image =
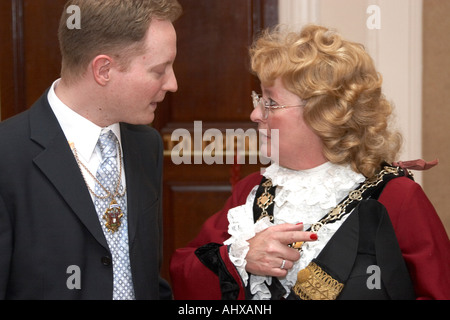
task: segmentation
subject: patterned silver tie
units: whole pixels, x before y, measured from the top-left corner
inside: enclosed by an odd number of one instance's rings
[[[129,255],[128,227],[127,220],[127,208],[126,195],[121,196],[124,192],[122,184],[115,199],[123,214],[120,225],[116,232],[111,232],[107,227],[104,217],[106,210],[110,207],[111,197],[105,199],[95,198],[95,205],[102,228],[112,255],[113,267],[113,300],[125,300],[134,299],[134,293]],[[115,194],[119,178],[119,174],[117,154],[117,149],[118,145],[116,135],[110,130],[103,130],[99,138],[97,145],[99,147],[102,157],[102,161],[97,171],[96,177],[103,186],[109,191],[111,195]],[[97,195],[104,196],[107,194],[97,182],[94,189]]]

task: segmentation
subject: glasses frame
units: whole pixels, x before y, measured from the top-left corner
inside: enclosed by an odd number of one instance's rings
[[[265,121],[268,117],[271,109],[272,110],[283,109],[297,107],[304,107],[305,105],[306,104],[294,105],[270,105],[270,103],[265,100],[261,94],[258,94],[254,91],[252,91],[252,97],[253,105],[254,109],[259,108],[261,109],[262,115]]]

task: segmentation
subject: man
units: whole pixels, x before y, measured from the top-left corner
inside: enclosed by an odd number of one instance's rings
[[[59,28],[59,38],[62,56],[61,78],[56,81],[29,110],[0,124],[0,271],[0,297],[4,299],[156,299],[171,298],[171,289],[159,275],[162,252],[162,217],[161,208],[162,142],[156,131],[146,125],[152,122],[157,104],[163,100],[167,92],[176,92],[177,84],[172,66],[176,55],[176,35],[172,23],[182,12],[177,0],[71,0],[65,6]],[[69,28],[67,24],[69,6],[78,6],[81,19],[80,28]]]

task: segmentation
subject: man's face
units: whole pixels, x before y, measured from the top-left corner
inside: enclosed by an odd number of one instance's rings
[[[124,122],[132,124],[148,124],[152,122],[154,118],[154,113],[158,104],[162,101],[168,91],[173,92],[177,91],[177,83],[173,69],[173,65],[176,55],[176,35],[174,27],[170,21],[154,19],[151,23],[145,39],[145,49],[144,53],[133,58],[128,68],[122,72],[118,67],[112,70],[109,105],[107,107],[117,122]]]

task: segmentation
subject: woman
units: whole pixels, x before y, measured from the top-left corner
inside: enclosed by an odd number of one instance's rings
[[[449,240],[436,212],[419,185],[412,181],[408,169],[387,165],[395,161],[401,145],[401,135],[388,127],[392,108],[381,92],[382,81],[371,59],[361,45],[343,40],[339,34],[320,26],[306,26],[300,33],[283,32],[279,29],[264,32],[251,48],[251,67],[261,81],[262,96],[253,93],[254,110],[250,117],[266,135],[260,150],[278,161],[267,168],[262,176],[257,172],[241,181],[222,210],[207,220],[198,236],[185,248],[176,250],[171,262],[171,274],[175,299],[446,299],[450,298]],[[270,141],[276,132],[279,141]]]

